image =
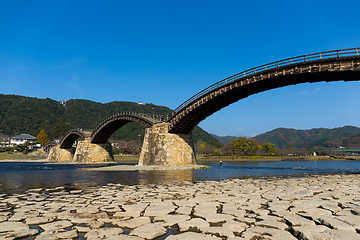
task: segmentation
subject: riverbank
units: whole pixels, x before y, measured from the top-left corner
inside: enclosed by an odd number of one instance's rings
[[[201,165],[157,165],[149,166],[129,165],[113,165],[115,166],[110,166],[95,168],[90,168],[87,170],[94,171],[147,171],[168,170],[182,170],[201,169],[205,169],[210,168],[209,166]]]
[[[38,239],[70,239],[74,238],[97,239],[101,238],[106,239],[192,239],[201,237],[211,239],[335,239],[360,239],[360,195],[360,175],[349,174],[347,175],[326,175],[298,177],[274,177],[254,179],[237,179],[218,181],[183,182],[128,186],[120,184],[111,184],[83,189],[69,189],[62,187],[43,189],[31,189],[23,193],[11,195],[0,194],[0,239],[13,239],[23,237]]]
[[[220,161],[330,161],[353,160],[360,160],[360,156],[278,156],[276,155],[272,156],[264,155],[246,156],[240,155],[242,156],[234,155],[198,155],[196,160],[207,161],[212,161],[216,160]]]

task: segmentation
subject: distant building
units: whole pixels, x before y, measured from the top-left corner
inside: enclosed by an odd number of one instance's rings
[[[10,144],[11,146],[20,145],[24,144],[26,142],[35,143],[37,140],[37,138],[29,134],[21,134],[10,138]]]
[[[59,103],[65,107],[66,105],[66,100],[65,102],[64,100]]]
[[[143,104],[140,100],[138,103],[138,105],[144,105],[144,102]]]
[[[60,143],[63,137],[57,137],[59,138],[54,138],[54,142],[58,144]]]
[[[1,133],[0,134],[0,145],[7,146],[8,146],[10,141],[10,137]]]

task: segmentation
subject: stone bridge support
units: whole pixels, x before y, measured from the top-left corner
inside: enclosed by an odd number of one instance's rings
[[[83,141],[78,141],[73,159],[73,162],[113,162],[114,158],[111,145],[109,142],[104,144],[96,144],[89,142],[92,140],[89,138],[87,138]]]
[[[75,153],[73,158],[73,162],[94,162],[92,163],[99,162],[113,162],[114,160],[111,144],[108,142],[105,144],[94,144],[90,142],[91,140],[90,138],[86,138],[86,139],[82,141],[78,141],[78,142]]]
[[[196,160],[191,131],[189,134],[178,134],[168,133],[168,123],[160,123],[146,129],[143,145],[139,161],[139,166],[156,165],[177,165],[196,164]]]
[[[60,148],[60,145],[58,145],[51,148],[49,154],[47,158],[48,161],[53,162],[71,162],[73,159],[73,150],[71,149],[64,149]]]

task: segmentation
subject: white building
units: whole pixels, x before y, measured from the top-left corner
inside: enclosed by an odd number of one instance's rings
[[[10,145],[12,146],[25,144],[23,143],[28,142],[33,143],[37,141],[37,138],[29,134],[21,134],[10,138]]]
[[[10,141],[10,137],[1,133],[0,134],[0,145],[4,146],[8,146]]]

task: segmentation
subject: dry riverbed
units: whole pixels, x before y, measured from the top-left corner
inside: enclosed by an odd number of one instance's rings
[[[327,175],[285,178],[237,179],[219,181],[189,182],[128,186],[117,184],[111,184],[91,188],[71,190],[61,187],[46,189],[30,189],[22,194],[8,195],[0,193],[0,239],[107,239],[252,239],[272,239],[276,240],[307,239],[360,239],[360,179],[360,175],[351,174],[347,175]]]

